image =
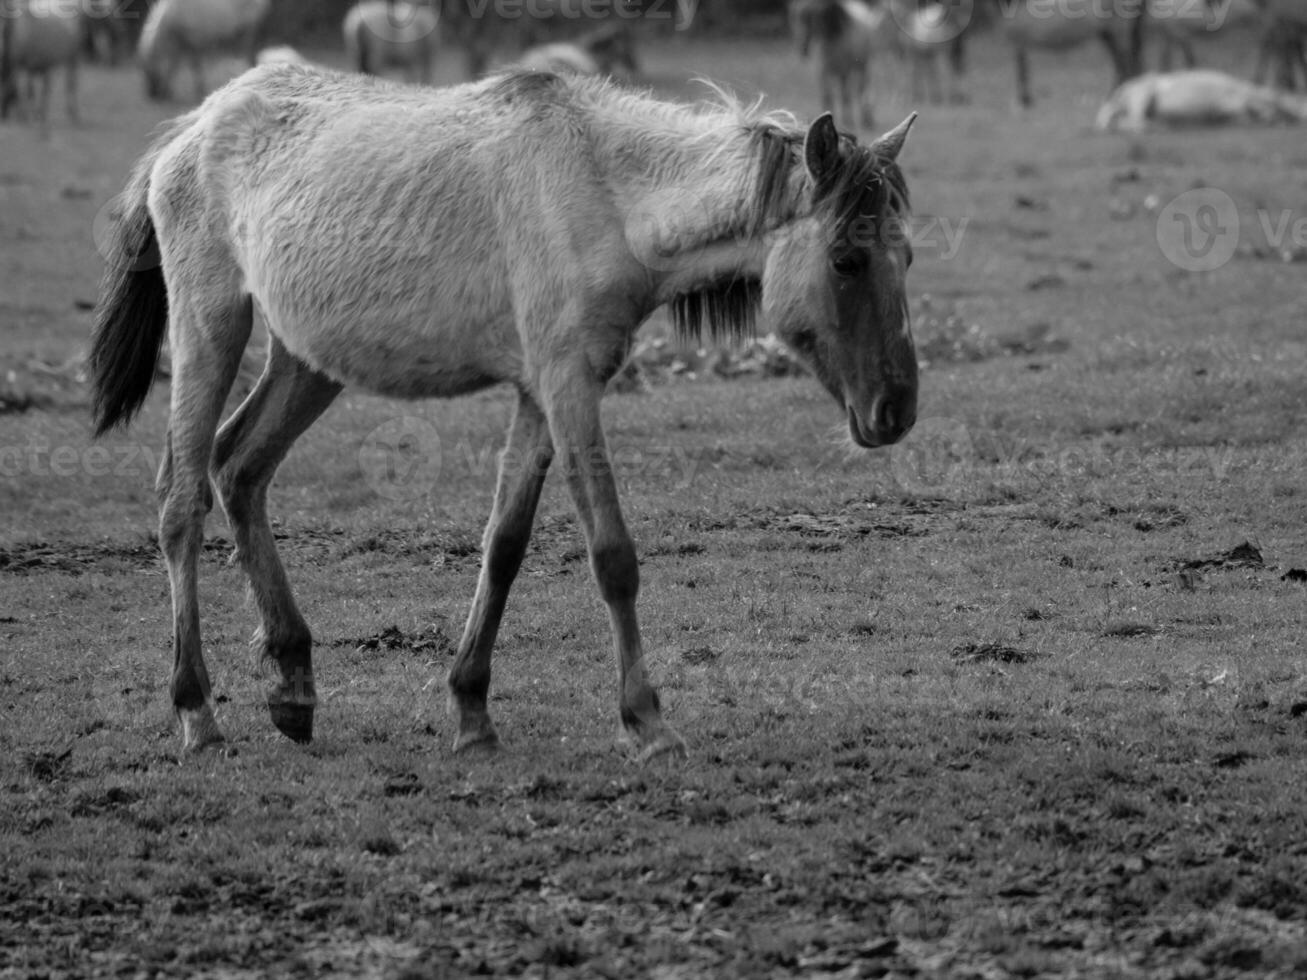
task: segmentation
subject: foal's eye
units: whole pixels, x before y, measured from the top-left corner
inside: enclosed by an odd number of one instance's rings
[[[832,266],[836,274],[843,278],[852,278],[859,274],[862,268],[862,259],[857,253],[847,253],[835,257],[832,261]]]

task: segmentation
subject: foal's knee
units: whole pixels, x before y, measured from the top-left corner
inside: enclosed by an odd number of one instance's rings
[[[165,555],[174,555],[190,542],[201,538],[203,521],[212,508],[213,496],[207,480],[201,480],[192,493],[180,493],[180,488],[170,479],[160,510],[159,521],[159,544]]]
[[[592,550],[592,567],[602,598],[608,603],[633,600],[637,596],[639,585],[639,566],[633,543],[627,538],[609,543],[596,544]]]

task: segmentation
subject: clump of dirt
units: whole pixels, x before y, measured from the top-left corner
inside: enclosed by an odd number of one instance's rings
[[[951,658],[960,663],[998,662],[1012,664],[1028,664],[1046,655],[1034,650],[1022,649],[996,643],[967,643],[953,648],[950,652]]]
[[[1160,631],[1155,625],[1132,621],[1121,621],[1110,623],[1103,631],[1104,637],[1135,638],[1155,635]]]
[[[337,641],[333,646],[352,646],[362,651],[386,651],[403,650],[408,652],[441,656],[452,655],[455,651],[455,644],[441,626],[432,624],[423,627],[414,633],[407,633],[396,625],[387,626],[375,634],[358,639]]]
[[[1179,559],[1174,562],[1174,567],[1178,570],[1190,570],[1246,568],[1261,568],[1265,566],[1263,555],[1258,547],[1246,541],[1225,552],[1210,557],[1197,559]]]
[[[0,574],[16,574],[20,575],[50,572],[59,572],[77,575],[93,570],[105,571],[108,565],[126,565],[132,568],[155,566],[160,560],[157,545],[150,541],[134,544],[109,542],[93,545],[88,545],[69,542],[52,542],[34,541],[0,548]]]
[[[715,661],[721,653],[707,646],[699,646],[683,650],[680,657],[684,662],[694,665],[701,665]]]

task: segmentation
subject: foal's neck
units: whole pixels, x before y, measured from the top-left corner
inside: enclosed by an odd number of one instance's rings
[[[760,279],[766,254],[765,233],[797,217],[809,206],[802,169],[790,140],[765,122],[754,123],[726,110],[718,114],[693,115],[687,112],[682,120],[626,120],[626,131],[596,147],[633,253],[649,265],[663,288],[674,293],[688,285],[730,277]],[[769,149],[776,157],[779,184],[769,201],[762,200],[763,153]],[[780,141],[768,148],[767,140]]]

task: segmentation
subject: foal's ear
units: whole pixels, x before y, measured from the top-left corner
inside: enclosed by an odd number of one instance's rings
[[[870,147],[878,156],[891,161],[896,159],[917,116],[917,112],[912,112],[907,118],[892,130],[879,137]]]
[[[804,158],[807,169],[813,178],[820,181],[836,171],[840,164],[839,137],[832,114],[827,112],[816,119],[810,127],[804,141]]]

